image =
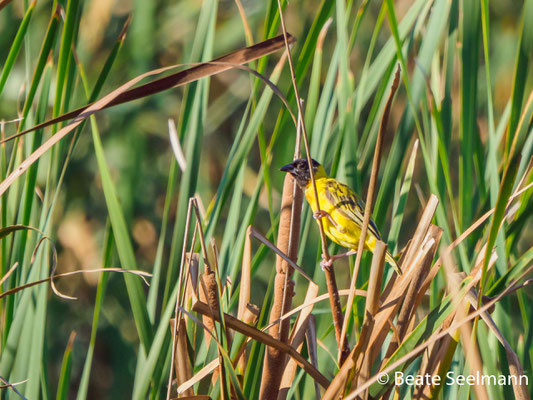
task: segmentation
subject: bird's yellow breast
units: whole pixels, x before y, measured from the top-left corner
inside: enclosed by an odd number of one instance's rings
[[[327,217],[322,218],[322,221],[325,233],[331,240],[340,245],[356,251],[360,239],[361,229],[359,225],[345,214],[339,211],[335,205],[326,198],[326,184],[330,178],[320,178],[315,180],[317,188],[320,209],[328,213],[331,218]],[[312,186],[310,183],[305,190],[305,196],[313,212],[317,211],[315,194]],[[366,248],[373,250],[376,240],[375,236],[368,233],[364,244]]]

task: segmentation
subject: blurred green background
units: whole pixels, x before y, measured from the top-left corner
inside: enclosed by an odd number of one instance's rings
[[[169,143],[168,119],[178,122],[185,89],[178,88],[101,112],[97,117],[106,157],[130,231],[139,268],[150,272],[155,260],[165,204],[169,168],[175,159]],[[103,89],[104,94],[142,73],[157,67],[190,62],[202,2],[197,0],[161,1],[131,0],[87,0],[82,3],[76,50],[90,83],[94,83],[128,16],[133,16],[125,41]],[[71,159],[53,216],[53,238],[59,251],[58,272],[101,267],[107,211],[90,132],[88,126],[81,135]],[[111,275],[100,318],[88,399],[129,398],[137,361],[138,338],[122,276]],[[253,82],[244,71],[231,70],[211,78],[196,191],[207,208],[216,192],[245,109]],[[50,292],[47,320],[47,375],[52,389],[58,379],[64,350],[71,331],[77,332],[73,353],[71,391],[72,399],[82,370],[90,335],[98,274],[85,274],[59,281],[58,286],[63,292],[79,297],[75,302],[59,299]],[[490,1],[490,61],[495,121],[499,121],[511,96],[523,4],[520,0]],[[0,98],[0,119],[9,120],[17,118],[32,71],[53,7],[52,1],[38,0],[23,48]],[[242,20],[234,0],[220,0],[218,4],[212,53],[216,57],[246,45]],[[420,152],[398,242],[401,249],[414,230],[422,207],[431,192]],[[355,44],[349,55],[350,77],[357,87],[382,3],[372,0],[362,21]],[[293,49],[296,60],[321,2],[317,0],[292,0],[284,13],[288,29],[298,40]],[[278,211],[283,177],[278,168],[293,157],[295,127],[287,122],[278,134],[270,170],[272,182],[272,210]],[[28,5],[28,0],[15,0],[0,12],[0,63],[4,62]],[[452,73],[452,119],[450,153],[450,171],[453,187],[458,186],[460,89],[462,75],[457,67]],[[483,52],[479,51],[477,99],[475,120],[479,128],[480,144],[486,144],[488,127],[486,88]],[[241,0],[256,43],[265,36],[265,16],[270,6],[268,1]],[[242,210],[246,207],[254,190],[261,161],[259,147],[255,143],[248,157],[244,177]],[[367,158],[362,166],[365,172],[356,178],[353,163],[339,166],[339,177],[364,195],[371,159]],[[403,84],[394,104],[384,155],[389,151],[393,134],[408,106]],[[253,301],[261,305],[270,275],[267,264],[274,265],[274,257],[270,255],[254,279]],[[268,192],[263,190],[254,224],[259,231],[266,233],[271,227]],[[323,44],[325,65],[320,73],[320,84],[324,84],[337,39],[334,20]],[[268,109],[262,128],[267,139],[272,135],[282,103],[275,97]],[[516,248],[519,255],[533,245],[533,229],[524,229]],[[361,136],[373,104],[371,96],[354,125]],[[374,44],[380,50],[391,36],[388,23],[384,22]],[[87,103],[77,78],[70,109]],[[401,20],[412,4],[410,0],[395,1],[396,17]],[[423,26],[410,43],[410,52],[416,56],[424,34]],[[289,73],[285,66],[279,84],[284,93],[290,93]],[[220,244],[225,228],[226,209],[217,227],[215,237]],[[386,233],[390,227],[390,206],[381,219],[380,230]],[[331,143],[324,161],[328,170],[336,156]],[[349,286],[347,270],[341,270],[337,278],[341,287]],[[40,168],[36,187],[43,188],[46,182],[46,169]],[[302,96],[307,97],[310,77],[306,75],[301,86]],[[281,55],[270,56],[266,70],[268,75]],[[16,132],[16,124],[5,124],[3,135],[8,136]],[[354,6],[346,17],[350,30],[358,8]],[[311,251],[318,242],[317,230],[311,226]],[[419,67],[413,56],[408,59],[409,75]],[[164,258],[168,259],[171,237],[167,235]],[[524,89],[527,94],[533,85],[530,73]],[[485,185],[482,174],[477,171],[476,185]],[[486,208],[484,204],[473,204],[477,215]],[[174,221],[176,209],[171,207],[170,220]],[[298,290],[295,305],[305,294]],[[437,50],[435,63],[444,57]],[[474,242],[469,250],[469,257],[473,256]],[[312,274],[314,265],[305,264]],[[52,79],[51,105],[54,97]],[[172,205],[178,200],[175,192]],[[115,255],[115,267],[120,265]],[[452,215],[445,216],[452,223]]]

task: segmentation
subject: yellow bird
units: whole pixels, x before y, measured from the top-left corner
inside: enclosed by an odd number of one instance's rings
[[[304,193],[307,200],[313,212],[313,217],[317,220],[323,217],[323,225],[326,235],[336,243],[349,249],[349,252],[333,256],[329,263],[321,263],[322,267],[331,265],[331,261],[338,258],[356,253],[360,239],[365,204],[354,191],[349,187],[332,178],[328,178],[323,166],[316,161],[312,159],[314,176],[319,199],[320,212],[317,212],[316,202],[307,159],[298,159],[282,167],[281,171],[290,173]],[[365,243],[365,248],[373,252],[377,240],[382,240],[374,221],[370,218]],[[401,275],[401,270],[392,255],[387,250],[386,261]]]

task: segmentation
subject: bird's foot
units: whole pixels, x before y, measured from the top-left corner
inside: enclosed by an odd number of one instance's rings
[[[330,269],[332,267],[333,263],[333,259],[331,258],[327,260],[325,258],[323,254],[322,255],[322,259],[320,263],[321,268],[324,273],[326,268]]]
[[[316,220],[318,220],[325,217],[332,219],[331,218],[330,214],[326,211],[322,210],[320,210],[313,213],[313,218]]]
[[[322,259],[320,263],[323,272],[326,268],[331,268],[334,261],[347,256],[355,255],[358,251],[352,250],[348,251],[348,252],[330,256],[330,257],[327,261],[322,253],[322,256],[321,254]]]

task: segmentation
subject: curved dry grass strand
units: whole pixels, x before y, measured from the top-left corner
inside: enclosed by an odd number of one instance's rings
[[[56,274],[52,277],[45,278],[40,280],[28,283],[1,293],[0,294],[0,299],[12,294],[16,293],[27,288],[35,286],[52,280],[53,279],[61,278],[80,274],[102,272],[109,272],[130,273],[134,275],[139,276],[144,282],[148,287],[149,284],[145,277],[150,277],[153,275],[144,271],[136,270],[129,270],[121,268],[116,268],[112,267],[110,268],[103,268],[84,270],[73,271],[59,274]]]

